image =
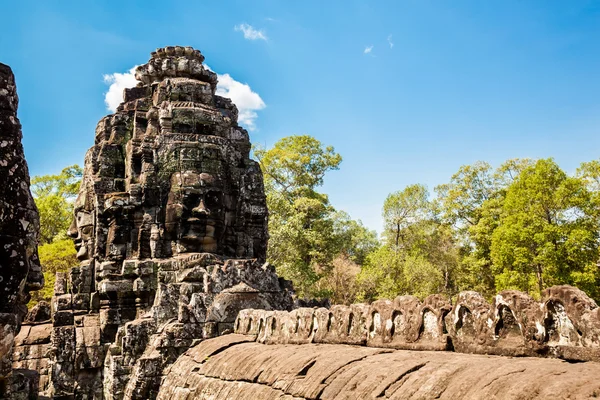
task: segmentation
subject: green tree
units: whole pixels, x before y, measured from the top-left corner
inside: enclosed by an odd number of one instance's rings
[[[552,159],[540,159],[535,164],[525,168],[507,189],[498,227],[493,231],[491,250],[497,289],[515,288],[538,296],[544,288],[557,284],[571,284],[585,290],[592,296],[597,297],[598,269],[596,263],[598,259],[598,233],[600,228],[598,211],[592,199],[592,195],[583,179],[567,176]]]
[[[334,257],[339,245],[334,236],[334,208],[330,205],[327,195],[317,192],[316,188],[322,184],[324,176],[327,171],[338,169],[342,159],[331,146],[325,147],[316,139],[307,135],[285,137],[278,141],[272,149],[255,148],[254,153],[260,163],[264,176],[268,207],[270,212],[269,223],[270,239],[268,249],[268,258],[282,276],[293,281],[297,291],[302,296],[316,295],[321,297],[324,293],[315,293],[315,283],[331,270]]]
[[[316,187],[321,186],[326,172],[338,169],[342,159],[341,155],[335,152],[332,146],[325,147],[316,139],[308,135],[297,135],[282,138],[269,150],[258,147],[254,148],[254,154],[258,158],[263,171],[268,192],[274,191],[281,194],[291,202],[297,197],[307,195],[311,197]]]
[[[54,285],[56,272],[66,272],[69,268],[78,265],[75,248],[71,239],[57,239],[51,243],[47,243],[39,246],[38,250],[40,262],[42,266],[45,282],[44,287],[40,290],[35,292],[31,292],[32,297],[29,305],[30,307],[42,300],[49,301],[53,294]]]
[[[342,255],[346,257],[351,261],[359,266],[364,264],[368,255],[379,247],[379,243],[376,231],[370,230],[364,226],[360,220],[353,220],[348,213],[341,211],[337,211],[332,215],[333,225],[333,236],[336,242],[334,252]]]
[[[431,210],[431,206],[428,198],[429,194],[426,187],[418,184],[408,186],[403,190],[390,194],[386,199],[383,206],[384,232],[384,236],[389,244],[398,249],[406,245],[406,241],[413,236],[409,231],[423,221],[428,219]]]
[[[34,176],[31,181],[31,189],[40,217],[40,242],[38,250],[41,265],[45,280],[45,285],[43,289],[33,293],[29,306],[35,305],[39,300],[50,300],[52,295],[56,272],[66,272],[71,267],[77,265],[76,251],[71,239],[67,238],[66,233],[71,223],[73,216],[73,202],[78,192],[82,174],[81,168],[76,165],[62,169],[61,174],[55,175]]]
[[[372,300],[376,298],[392,298],[401,294],[410,294],[422,297],[434,293],[445,292],[450,294],[455,291],[458,256],[450,228],[437,217],[434,203],[429,200],[429,193],[423,185],[409,185],[404,190],[389,194],[383,205],[384,231],[384,244],[368,256],[367,261],[358,278],[361,289],[360,297],[364,300]]]
[[[61,174],[55,175],[34,176],[31,181],[31,190],[40,215],[40,244],[50,243],[56,238],[66,238],[66,233],[72,220],[73,202],[77,194],[82,174],[81,168],[76,165],[62,169]]]
[[[438,211],[444,223],[452,227],[452,235],[456,238],[461,265],[460,273],[456,275],[457,287],[461,289],[477,290],[486,295],[492,296],[496,290],[495,278],[491,253],[492,236],[499,223],[507,188],[522,171],[534,163],[529,159],[512,159],[507,161],[494,171],[488,163],[479,161],[471,165],[462,166],[457,173],[452,176],[450,182],[436,187],[438,197],[437,206]]]

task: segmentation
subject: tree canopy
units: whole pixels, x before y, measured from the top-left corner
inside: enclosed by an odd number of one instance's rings
[[[328,196],[317,191],[318,186],[322,186],[326,172],[338,169],[343,158],[330,146],[325,146],[315,138],[305,135],[299,135],[282,138],[271,149],[255,148],[254,153],[258,159],[264,176],[269,212],[269,234],[268,259],[283,277],[292,280],[300,296],[311,297],[336,296],[330,278],[335,270],[334,260],[339,257],[346,258],[346,263],[340,259],[337,265],[362,262],[370,250],[377,246],[376,233],[366,229],[360,221],[354,221],[345,213],[336,211],[329,201]],[[338,273],[350,271],[340,267],[337,271],[338,281],[342,280]]]
[[[45,285],[43,289],[37,292],[32,292],[31,306],[41,300],[50,300],[53,293],[53,288],[56,272],[66,272],[71,267],[77,265],[76,252],[72,240],[67,237],[67,232],[73,217],[73,202],[78,192],[82,174],[81,168],[76,164],[63,169],[60,174],[54,175],[35,176],[31,180],[31,189],[40,217],[40,241],[38,249],[40,261],[45,280]]]
[[[82,176],[82,170],[78,165],[75,165],[64,168],[59,175],[52,175],[36,176],[31,179],[31,190],[40,215],[40,244],[50,243],[57,237],[64,239],[72,219],[73,201],[78,193],[80,181]]]

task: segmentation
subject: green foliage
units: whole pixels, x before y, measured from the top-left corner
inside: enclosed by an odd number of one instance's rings
[[[591,295],[597,295],[596,281],[597,276],[599,216],[590,192],[582,179],[568,177],[552,159],[542,159],[522,171],[518,178],[509,186],[503,206],[499,225],[492,234],[491,254],[494,265],[494,270],[498,277],[496,284],[497,289],[514,288],[538,295],[546,287],[558,284],[574,284],[585,290]]]
[[[55,175],[34,176],[31,181],[31,189],[40,217],[40,241],[38,249],[39,257],[45,281],[43,289],[33,293],[29,305],[30,307],[42,300],[49,300],[52,296],[56,272],[67,272],[69,268],[78,264],[75,248],[72,241],[65,236],[73,218],[73,202],[78,192],[82,174],[81,168],[76,165],[62,169],[61,174]]]
[[[383,210],[385,243],[368,257],[365,265],[358,278],[361,288],[360,297],[364,302],[378,298],[393,298],[401,294],[409,294],[422,297],[432,293],[445,292],[451,294],[456,290],[456,275],[458,271],[458,255],[449,226],[443,224],[437,216],[436,204],[430,201],[427,189],[422,185],[410,185],[403,190],[390,194],[384,202]]]
[[[334,253],[340,254],[346,257],[351,261],[359,266],[364,264],[368,255],[379,247],[379,243],[376,232],[368,229],[364,226],[360,220],[352,220],[350,216],[344,211],[337,211],[332,215],[333,225]]]
[[[392,299],[399,295],[413,295],[423,298],[430,294],[443,291],[444,279],[443,272],[423,255],[416,253],[406,253],[397,251],[390,246],[384,245],[370,255],[366,264],[359,275],[358,280],[361,290],[358,297],[362,301],[370,301],[381,298]]]
[[[254,149],[255,156],[259,159],[265,178],[265,183],[268,189],[282,194],[286,197],[296,197],[301,195],[308,194],[323,183],[324,176],[327,171],[338,169],[342,159],[341,155],[335,152],[332,146],[323,147],[320,141],[308,135],[297,135],[283,138],[276,143],[273,148],[268,150],[258,147]],[[308,193],[298,193],[304,191]]]
[[[495,275],[492,269],[491,248],[492,235],[499,223],[502,208],[507,188],[523,169],[531,165],[532,161],[528,159],[511,159],[502,164],[495,172],[488,163],[480,162],[460,167],[459,171],[451,177],[450,183],[436,186],[438,211],[445,224],[452,227],[452,233],[458,244],[457,250],[460,254],[460,273],[457,277],[457,287],[477,291],[489,296],[493,295],[496,290]]]
[[[441,292],[452,295],[462,290],[476,290],[489,297],[502,289],[518,289],[538,297],[543,289],[556,284],[569,284],[579,287],[598,300],[600,296],[599,246],[600,218],[600,160],[583,163],[573,178],[566,175],[553,160],[512,159],[507,161],[495,170],[487,163],[479,162],[461,167],[448,183],[436,187],[437,198],[431,201],[424,185],[412,185],[389,195],[383,206],[385,244],[369,255],[358,279],[360,289],[359,298],[366,300],[408,294],[420,296]]]
[[[81,168],[77,165],[73,165],[62,170],[61,174],[55,175],[34,176],[31,181],[31,190],[39,211],[40,219],[40,244],[51,243],[55,238],[60,239],[66,237],[66,232],[71,222],[73,208],[72,204],[74,199],[77,194],[82,174]]]
[[[407,186],[404,190],[390,194],[386,199],[383,206],[383,215],[385,227],[384,235],[389,245],[393,245],[397,248],[409,246],[406,241],[412,238],[411,230],[418,226],[420,222],[426,220],[431,209],[429,201],[429,194],[425,186],[416,184]]]
[[[352,286],[348,283],[349,276],[356,275],[354,265],[364,261],[368,253],[377,246],[376,233],[368,230],[358,221],[354,221],[345,213],[337,212],[329,202],[327,195],[317,192],[316,188],[322,184],[327,171],[338,169],[342,159],[330,145],[326,147],[313,137],[304,135],[285,137],[279,141],[270,149],[255,148],[254,153],[259,160],[264,175],[269,213],[269,234],[268,259],[277,269],[280,275],[293,281],[296,290],[300,296],[309,297],[337,296],[347,302],[348,295],[339,293],[340,288]],[[340,257],[345,257],[344,261],[337,262],[337,270],[333,260]]]
[[[77,265],[78,261],[76,257],[76,251],[71,239],[61,239],[53,242],[44,244],[38,247],[38,251],[40,262],[42,266],[45,280],[45,285],[41,290],[31,293],[32,297],[29,305],[30,307],[42,300],[49,301],[53,294],[55,275],[56,272],[67,272],[69,268]]]

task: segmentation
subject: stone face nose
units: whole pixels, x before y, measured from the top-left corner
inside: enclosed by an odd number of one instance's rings
[[[67,235],[72,238],[75,239],[76,239],[79,237],[79,233],[75,219],[73,219],[71,224],[68,230],[67,231]]]
[[[206,216],[210,215],[210,210],[205,207],[204,201],[205,200],[201,199],[199,204],[195,207],[192,210],[192,214],[195,216]]]

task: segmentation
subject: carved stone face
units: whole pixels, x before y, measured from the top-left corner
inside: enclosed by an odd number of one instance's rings
[[[174,252],[180,253],[195,252],[204,252],[217,253],[220,247],[223,234],[225,230],[225,212],[223,187],[216,176],[208,173],[199,173],[188,171],[174,173],[171,178],[171,184],[166,207],[165,227],[169,239],[173,241],[175,245]]]
[[[92,255],[92,243],[94,226],[93,223],[93,213],[86,210],[85,204],[78,198],[75,203],[74,218],[67,233],[74,241],[77,252],[77,258],[81,261],[91,259]]]

